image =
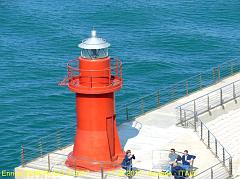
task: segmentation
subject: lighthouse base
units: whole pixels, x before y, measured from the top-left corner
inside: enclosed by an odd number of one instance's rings
[[[75,170],[84,170],[95,171],[99,171],[103,170],[105,171],[112,170],[116,169],[121,168],[121,164],[124,158],[125,154],[126,153],[123,153],[114,157],[115,158],[111,161],[102,161],[92,160],[85,158],[77,158],[72,155],[73,154],[72,152],[68,154],[68,157],[65,163],[67,167],[69,167]]]

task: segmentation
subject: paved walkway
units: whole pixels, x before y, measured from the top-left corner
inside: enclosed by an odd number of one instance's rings
[[[179,99],[171,103],[157,109],[137,118],[136,120],[127,122],[122,124],[118,127],[121,142],[125,150],[130,149],[136,155],[136,159],[133,164],[135,167],[148,170],[161,171],[163,167],[167,162],[167,152],[163,150],[167,150],[174,148],[178,151],[183,151],[188,148],[190,154],[198,156],[194,162],[194,166],[198,168],[197,173],[204,170],[217,163],[218,161],[210,151],[206,147],[192,129],[177,127],[176,125],[176,107],[179,105],[210,92],[232,82],[240,79],[240,74],[236,74],[212,86],[205,88],[190,95]],[[58,169],[62,170],[67,169],[64,164],[67,155],[72,149],[72,145],[62,150],[54,151],[64,156],[56,156],[52,153],[50,153],[55,160],[51,161],[51,166],[53,171]],[[46,156],[45,158],[37,159],[28,164],[29,166],[33,167],[34,165],[39,168],[41,166],[44,171],[47,167],[48,161]],[[23,168],[19,167],[15,170],[22,171],[27,169],[31,170],[33,169],[27,167]],[[123,177],[107,175],[107,178],[121,178]],[[95,174],[91,173],[88,178],[94,178]],[[146,176],[137,176],[133,178],[146,178]],[[157,178],[157,176],[149,177],[147,178]],[[100,178],[98,172],[96,178]],[[20,177],[15,178],[19,179]]]
[[[195,132],[191,129],[183,128],[176,126],[176,107],[180,105],[217,89],[240,79],[240,74],[236,74],[212,86],[205,88],[190,95],[177,100],[169,104],[151,112],[144,115],[138,118],[134,121],[122,124],[119,128],[119,132],[122,144],[125,144],[124,147],[125,150],[130,149],[136,154],[137,159],[135,162],[136,167],[152,170],[158,170],[154,166],[155,159],[153,158],[154,154],[152,153],[161,153],[161,150],[168,150],[174,148],[179,151],[183,151],[186,149],[188,149],[190,153],[196,155],[197,157],[194,164],[198,169],[199,172],[204,170],[217,163],[218,161],[214,156],[199,139]],[[126,143],[126,138],[128,139]]]

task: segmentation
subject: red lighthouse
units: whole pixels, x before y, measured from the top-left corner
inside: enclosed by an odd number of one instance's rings
[[[121,147],[116,124],[115,99],[114,92],[121,89],[122,85],[122,68],[121,61],[110,58],[108,54],[108,47],[111,45],[103,39],[97,37],[95,29],[91,31],[91,37],[84,40],[78,45],[81,49],[81,56],[75,60],[68,62],[68,86],[71,91],[76,93],[76,116],[77,122],[76,133],[73,150],[68,156],[66,163],[67,166],[71,167],[75,167],[78,169],[86,169],[96,171],[102,167],[105,169],[112,169],[118,167],[122,160],[124,153]]]

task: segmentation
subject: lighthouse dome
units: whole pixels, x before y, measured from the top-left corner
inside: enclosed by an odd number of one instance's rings
[[[88,59],[93,59],[104,58],[108,56],[108,48],[110,45],[105,39],[99,38],[98,38],[96,34],[96,30],[92,30],[91,33],[91,37],[84,40],[77,46],[80,47],[82,49],[81,52],[81,56]]]
[[[100,38],[98,38],[96,34],[96,30],[92,30],[91,33],[91,37],[86,39],[82,41],[83,42],[78,45],[78,46],[83,49],[100,49],[107,48],[111,45],[107,42],[105,41],[107,40]]]

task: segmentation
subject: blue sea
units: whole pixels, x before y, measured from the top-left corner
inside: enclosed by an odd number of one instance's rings
[[[66,64],[68,60],[74,59],[80,55],[80,50],[77,46],[83,39],[88,37],[93,27],[97,30],[98,35],[106,39],[111,45],[109,52],[111,57],[117,57],[123,61],[123,71],[124,85],[121,91],[117,92],[116,97],[117,109],[142,96],[167,87],[179,81],[197,74],[228,60],[240,57],[240,0],[223,0],[187,1],[171,0],[167,1],[159,0],[152,0],[146,1],[142,0],[126,1],[112,0],[108,1],[98,0],[85,1],[81,0],[50,1],[42,0],[0,0],[0,87],[0,169],[11,171],[20,164],[21,145],[38,139],[65,127],[75,125],[75,95],[66,88],[56,85],[67,75]]]

